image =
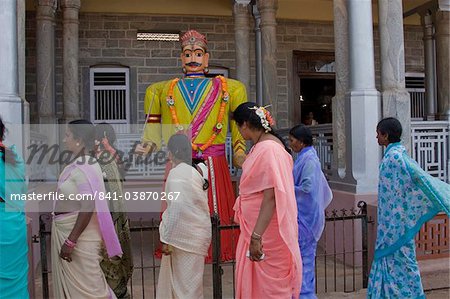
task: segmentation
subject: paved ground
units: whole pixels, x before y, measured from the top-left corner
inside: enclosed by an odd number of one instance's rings
[[[366,298],[366,290],[359,290],[362,288],[361,267],[356,267],[344,266],[338,261],[329,258],[326,260],[318,259],[317,266],[319,299],[344,298]],[[145,298],[153,298],[154,290],[154,286],[159,273],[157,269],[152,266],[159,266],[159,261],[152,256],[154,242],[158,241],[158,236],[149,231],[132,233],[134,262],[136,266],[141,265],[145,266],[143,270],[136,268],[133,277],[132,289],[134,298],[142,298],[144,292]],[[427,291],[427,299],[437,299],[450,298],[450,258],[422,261],[419,262],[424,288],[425,290],[440,289],[432,291]],[[233,298],[233,274],[234,270],[231,264],[223,267],[224,273],[222,278],[223,286],[223,298]],[[213,291],[212,284],[212,269],[211,265],[205,265],[204,288],[204,292],[205,298],[212,298]],[[37,298],[42,298],[42,288],[40,268],[37,270],[35,283]],[[50,291],[51,289],[51,274],[50,276]],[[325,284],[327,289],[327,293],[325,293]],[[140,216],[136,212],[136,218]],[[354,289],[359,291],[352,292]],[[353,280],[353,272],[355,275]],[[336,281],[333,277],[337,277]]]
[[[446,299],[450,298],[450,258],[442,258],[440,259],[419,261],[419,265],[421,272],[422,281],[425,291],[427,299]],[[366,298],[367,290],[363,289],[358,291],[350,293],[338,292],[333,292],[325,294],[318,294],[318,299],[349,298],[361,299]]]
[[[431,260],[419,262],[421,269],[423,283],[426,293],[428,299],[439,299],[450,298],[450,259],[445,259]],[[156,259],[154,260],[144,249],[142,257],[138,244],[140,240],[134,239],[134,252],[135,264],[143,264],[146,269],[142,270],[136,268],[133,278],[132,290],[134,298],[142,298],[144,293],[145,298],[153,298],[154,290],[154,284],[158,275],[158,269],[152,269],[153,265],[158,266],[160,262]],[[351,284],[347,283],[348,292],[331,292],[325,293],[321,290],[318,295],[318,299],[350,298],[361,299],[366,298],[366,290],[364,289],[351,292]],[[223,286],[223,298],[233,298],[233,265],[223,266],[224,274],[222,278]],[[204,288],[204,292],[205,298],[212,298],[213,291],[212,284],[212,269],[211,265],[205,265]],[[42,298],[41,283],[40,275],[36,275],[36,284],[37,298]],[[342,264],[336,263],[338,277],[343,278],[343,269]],[[332,277],[328,277],[329,290],[333,289],[334,285]],[[343,281],[341,278],[336,284],[338,289],[343,287]],[[149,245],[151,238],[145,238],[144,248]],[[325,278],[319,274],[319,280],[323,282]],[[334,271],[328,271],[329,276],[334,276]],[[335,262],[326,262],[332,264],[327,267],[333,267]],[[347,282],[350,282],[352,277],[348,276]],[[360,270],[356,269],[356,273],[360,273]],[[51,276],[50,278],[50,290],[51,288]],[[350,272],[347,271],[347,277]]]
[[[352,293],[342,293],[342,292],[323,294],[318,294],[318,298],[321,299],[331,299],[340,298],[365,299],[366,297],[366,289],[365,289]],[[446,299],[450,298],[450,289],[444,289],[446,290],[426,291],[426,298],[429,299]]]

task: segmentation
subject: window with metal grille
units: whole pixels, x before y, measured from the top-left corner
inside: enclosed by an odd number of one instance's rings
[[[422,119],[426,116],[425,105],[425,79],[423,73],[407,73],[405,77],[405,81],[406,89],[410,94],[411,108],[411,119]]]
[[[91,119],[93,123],[99,123],[104,122],[114,124],[128,124],[130,120],[130,115],[129,108],[130,104],[129,87],[129,69],[125,67],[119,67],[115,68],[107,67],[92,67],[90,70],[90,85]]]

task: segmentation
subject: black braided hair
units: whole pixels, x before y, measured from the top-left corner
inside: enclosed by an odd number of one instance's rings
[[[174,157],[183,162],[187,163],[188,165],[191,164],[192,158],[192,150],[191,143],[186,135],[182,134],[175,134],[170,137],[170,138],[167,146],[169,151],[172,153]]]
[[[313,136],[311,130],[307,126],[303,124],[301,124],[294,126],[289,132],[289,134],[307,146],[312,146],[313,144]]]
[[[256,113],[253,107],[260,107],[256,103],[250,102],[246,102],[241,104],[237,107],[233,113],[233,118],[236,122],[238,126],[242,126],[244,122],[247,122],[250,128],[255,129],[259,131],[265,131],[265,129],[261,123],[261,119]],[[282,137],[271,127],[271,130],[268,132],[280,140],[284,146],[286,151],[291,154],[291,151]]]
[[[95,142],[95,128],[93,124],[89,121],[84,119],[80,119],[76,120],[73,120],[68,123],[68,127],[70,131],[73,135],[75,139],[77,139],[81,140],[84,144],[86,149],[89,153],[93,151]]]
[[[3,146],[0,146],[0,151],[3,155],[2,156],[2,161],[11,165],[15,165],[16,163],[16,157],[15,153],[11,150]],[[0,141],[3,141],[5,136],[6,130],[6,128],[3,122],[1,116],[0,118]]]
[[[125,164],[122,159],[123,155],[123,153],[118,150],[115,145],[117,138],[115,131],[112,125],[108,123],[104,122],[100,123],[95,126],[95,140],[101,142],[104,137],[106,137],[110,146],[116,151],[116,157],[114,157],[119,171],[121,181],[125,181],[126,172],[125,165]]]
[[[381,120],[377,125],[377,129],[380,133],[388,135],[388,139],[389,143],[393,143],[400,142],[401,140],[402,130],[402,126],[399,120],[395,118],[391,117],[389,117]]]

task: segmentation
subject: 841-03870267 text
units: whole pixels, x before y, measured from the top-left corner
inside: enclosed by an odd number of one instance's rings
[[[123,195],[119,193],[115,192],[107,192],[103,193],[103,192],[99,193],[98,199],[103,200],[121,200],[119,199],[138,201],[159,200],[163,201],[170,200],[177,200],[181,192],[162,192],[140,191],[128,191],[123,193]]]
[[[163,201],[167,201],[177,200],[181,192],[164,192],[142,191],[127,191],[122,193],[114,192],[100,192],[96,191],[93,193],[85,193],[65,194],[53,191],[46,193],[38,193],[34,192],[21,194],[10,194],[10,200],[31,201],[81,201],[98,199],[99,200],[109,200],[116,201],[122,199],[128,201],[148,201],[152,200],[155,201],[159,200]]]

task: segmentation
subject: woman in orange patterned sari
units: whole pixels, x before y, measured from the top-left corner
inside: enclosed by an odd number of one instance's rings
[[[243,171],[240,183],[240,194],[234,207],[235,213],[235,221],[239,223],[241,231],[236,251],[236,298],[298,298],[300,291],[302,267],[298,241],[297,212],[293,178],[292,174],[293,166],[292,158],[286,147],[279,137],[272,130],[273,120],[267,110],[252,103],[243,103],[236,109],[233,116],[243,137],[247,140],[252,140],[254,144],[243,165]]]

